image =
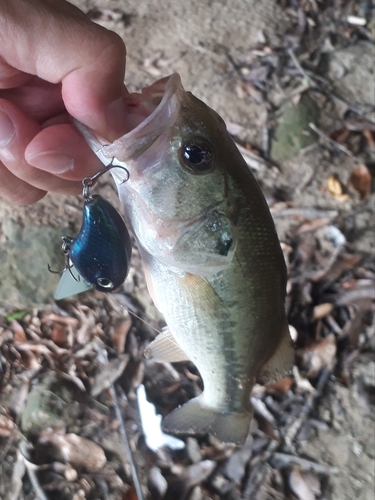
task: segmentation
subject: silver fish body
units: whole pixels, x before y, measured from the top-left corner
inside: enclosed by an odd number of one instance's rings
[[[256,381],[282,375],[293,363],[293,354],[284,308],[286,273],[284,260],[271,215],[260,188],[227,131],[224,122],[213,110],[182,88],[179,76],[175,74],[157,82],[138,94],[130,94],[125,100],[130,124],[128,133],[108,145],[85,130],[84,135],[97,155],[108,164],[113,157],[131,173],[128,182],[121,184],[121,174],[114,173],[126,218],[135,236],[143,262],[149,291],[156,305],[165,317],[168,328],[149,345],[149,356],[160,361],[178,361],[189,358],[197,367],[204,383],[204,393],[174,411],[163,420],[164,431],[176,434],[209,433],[226,442],[242,443],[247,435],[251,417],[250,392]]]

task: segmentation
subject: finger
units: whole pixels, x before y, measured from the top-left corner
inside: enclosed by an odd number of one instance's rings
[[[124,89],[123,83],[125,67],[125,48],[119,36],[92,22],[78,9],[65,1],[56,2],[35,0],[2,0],[0,4],[0,43],[2,56],[6,63],[24,72],[35,75],[49,82],[56,83],[62,82],[62,96],[68,112],[77,119],[109,140],[123,133],[124,111],[122,100]],[[20,19],[24,19],[28,22],[20,26]]]
[[[25,153],[25,157],[28,164],[45,171],[56,175],[64,179],[71,181],[81,181],[84,177],[93,175],[100,170],[103,166],[101,162],[91,150],[81,135],[72,124],[59,124],[47,127],[37,134],[27,147]]]
[[[0,176],[1,180],[0,185],[0,197],[4,198],[10,202],[19,204],[20,205],[28,205],[40,200],[45,196],[46,192],[33,187],[25,182],[19,179],[9,171],[8,171],[4,165],[0,161]]]
[[[9,89],[0,91],[0,97],[8,100],[14,103],[19,108],[32,118],[36,120],[40,123],[44,123],[48,119],[64,112],[67,114],[61,95],[61,85],[52,84],[44,81],[37,77],[31,77],[31,79],[29,74],[29,79],[25,84]]]
[[[8,64],[0,58],[0,89],[7,89],[22,85],[29,81],[32,76],[26,73],[24,73],[19,70],[14,68]]]
[[[76,194],[79,190],[80,183],[61,179],[56,176],[34,167],[28,164],[25,158],[25,149],[35,136],[41,131],[41,127],[38,123],[27,116],[12,103],[4,100],[0,99],[0,162],[15,176],[19,179],[41,190],[52,191],[69,194]],[[4,181],[2,179],[3,192],[8,189]],[[73,158],[70,162],[74,163]]]

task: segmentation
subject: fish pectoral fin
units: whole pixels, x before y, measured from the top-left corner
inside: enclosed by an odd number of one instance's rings
[[[220,310],[223,306],[223,302],[213,287],[206,278],[193,274],[188,273],[183,277],[179,278],[179,282],[181,289],[183,289],[186,299],[188,303],[198,305],[201,309],[212,310]]]
[[[186,354],[176,342],[173,335],[167,326],[162,331],[156,338],[154,341],[152,341],[146,349],[144,354],[146,358],[154,360],[158,362],[173,362],[190,361],[190,358]]]
[[[250,423],[252,413],[245,411],[240,413],[219,411],[204,404],[203,394],[189,401],[166,416],[162,423],[162,428],[164,432],[174,435],[198,435],[209,434],[226,443],[243,444],[248,436]]]
[[[285,376],[291,372],[294,365],[295,356],[295,352],[292,340],[290,336],[288,325],[285,323],[281,341],[274,353],[263,367],[258,378],[259,382],[265,383],[279,379]]]

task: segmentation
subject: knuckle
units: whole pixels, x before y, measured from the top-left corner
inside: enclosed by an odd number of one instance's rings
[[[105,40],[102,41],[101,54],[102,58],[105,60],[107,65],[112,65],[117,66],[125,63],[126,53],[126,48],[124,43],[120,36],[116,33],[112,31],[105,30]]]

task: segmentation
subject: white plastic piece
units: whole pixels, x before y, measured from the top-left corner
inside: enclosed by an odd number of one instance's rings
[[[155,409],[154,405],[147,401],[145,389],[144,385],[140,385],[137,390],[137,395],[142,427],[147,446],[153,451],[155,452],[163,446],[167,446],[173,450],[183,449],[185,447],[185,443],[181,440],[172,436],[165,434],[161,429],[161,422],[162,418],[161,415],[157,415]]]
[[[61,300],[69,297],[86,291],[92,288],[92,285],[86,282],[83,278],[78,272],[73,265],[70,270],[66,269],[63,272],[60,280],[55,292],[54,296],[55,300]],[[73,278],[72,274],[73,274],[76,279]]]

